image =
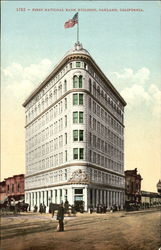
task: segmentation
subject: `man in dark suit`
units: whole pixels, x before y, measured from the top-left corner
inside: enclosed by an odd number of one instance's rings
[[[63,204],[64,203],[61,203],[58,209],[57,218],[58,222],[59,220],[58,229],[59,233],[60,232],[64,231],[64,221],[63,223],[65,210]]]

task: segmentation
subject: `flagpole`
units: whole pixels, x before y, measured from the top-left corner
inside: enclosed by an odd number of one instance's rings
[[[79,19],[78,17],[77,28],[77,43],[79,43]]]

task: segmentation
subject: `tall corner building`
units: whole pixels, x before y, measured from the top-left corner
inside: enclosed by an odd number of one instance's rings
[[[40,203],[44,203],[48,208],[50,202],[57,203],[68,200],[71,205],[77,203],[83,203],[85,211],[92,206],[95,208],[100,204],[104,204],[109,208],[115,204],[122,207],[124,204],[125,186],[124,167],[124,113],[125,101],[107,78],[93,59],[87,50],[78,42],[63,58],[56,66],[52,72],[33,92],[26,100],[23,104],[25,108],[26,118],[26,163],[25,188],[25,198],[27,203],[33,208],[36,203],[39,208]]]

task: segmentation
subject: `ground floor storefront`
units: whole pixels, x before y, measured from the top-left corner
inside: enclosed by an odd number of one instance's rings
[[[33,210],[35,205],[39,208],[41,203],[45,205],[47,213],[49,209],[49,204],[52,203],[60,204],[62,202],[68,201],[70,205],[74,205],[78,202],[83,204],[85,212],[86,210],[87,212],[89,208],[97,208],[98,205],[102,205],[106,206],[107,209],[109,209],[114,205],[118,206],[119,208],[123,209],[125,196],[124,193],[124,189],[108,188],[101,188],[97,186],[93,185],[81,184],[70,184],[72,185],[57,186],[57,187],[34,190],[26,191],[25,194],[25,202],[30,204],[31,211]]]

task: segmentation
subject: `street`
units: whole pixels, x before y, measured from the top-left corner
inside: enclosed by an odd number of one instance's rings
[[[46,249],[63,250],[109,250],[158,250],[160,246],[160,211],[147,211],[142,212],[134,212],[130,213],[124,212],[119,212],[103,214],[95,214],[97,213],[90,214],[86,213],[84,214],[79,214],[75,217],[65,217],[65,232],[56,232],[57,222],[55,218],[51,218],[51,214],[45,214],[23,213],[20,215],[15,216],[11,215],[7,216],[2,216],[1,221],[1,250],[25,250],[29,249],[36,250]]]

